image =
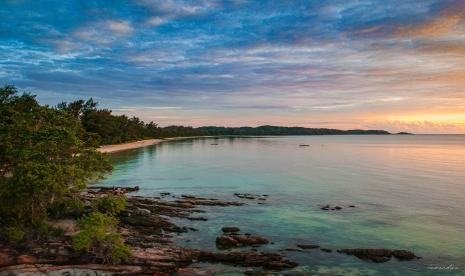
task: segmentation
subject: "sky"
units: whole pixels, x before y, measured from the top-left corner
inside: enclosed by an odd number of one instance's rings
[[[163,126],[175,124],[190,125],[254,126],[267,124],[289,126],[322,127],[345,129],[384,129],[392,132],[407,131],[418,133],[465,133],[465,0],[354,0],[258,1],[112,0],[0,0],[0,85],[13,84],[21,90],[37,94],[41,103],[53,105],[59,102],[93,97],[103,107],[112,109],[114,113],[136,116]]]

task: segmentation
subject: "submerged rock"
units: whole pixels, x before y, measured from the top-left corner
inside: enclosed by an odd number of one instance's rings
[[[222,230],[224,233],[235,233],[240,232],[240,228],[236,227],[223,227]]]
[[[338,211],[343,209],[342,207],[338,206],[331,207],[329,204],[327,204],[320,207],[321,210],[329,211],[327,210],[336,211],[334,210]]]
[[[302,249],[315,249],[320,247],[319,245],[307,244],[297,244],[297,248],[298,247]]]
[[[242,199],[257,200],[263,200],[263,201],[267,199],[268,195],[257,195],[246,193],[234,193],[234,197],[235,196]]]
[[[185,217],[189,220],[194,221],[208,221],[208,219],[203,217]]]
[[[412,252],[405,250],[401,250],[379,249],[370,249],[356,248],[354,249],[341,249],[337,250],[338,253],[342,253],[355,256],[360,259],[372,261],[378,263],[386,262],[390,260],[392,256],[393,256],[399,260],[411,260],[419,258]]]
[[[266,244],[270,243],[269,242],[268,240],[264,238],[259,236],[240,234],[237,234],[233,235],[223,235],[216,238],[216,246],[221,249],[226,249],[238,247],[251,246],[256,246]]]

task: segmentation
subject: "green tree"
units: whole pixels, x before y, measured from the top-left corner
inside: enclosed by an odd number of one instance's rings
[[[12,86],[6,86],[0,89],[0,226],[16,226],[33,227],[41,224],[46,217],[48,208],[56,201],[69,196],[83,189],[88,181],[112,169],[103,155],[96,151],[94,145],[86,140],[87,135],[79,120],[68,112],[40,105],[34,96],[27,94],[18,95],[17,89]]]

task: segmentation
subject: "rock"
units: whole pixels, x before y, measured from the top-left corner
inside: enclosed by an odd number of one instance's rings
[[[151,214],[151,211],[147,209],[141,208],[136,207],[134,211],[135,214],[142,215],[147,215]]]
[[[242,199],[259,200],[265,201],[267,199],[268,195],[257,195],[246,193],[234,193],[234,197],[235,196]]]
[[[17,263],[20,264],[33,264],[37,262],[37,258],[33,256],[27,255],[21,255],[17,257]]]
[[[412,260],[418,257],[412,252],[405,250],[401,250],[379,249],[366,249],[356,248],[354,249],[343,249],[337,250],[338,253],[342,253],[355,256],[360,259],[365,260],[369,260],[378,263],[389,261],[392,255],[393,256],[400,260]]]
[[[202,217],[185,217],[189,220],[194,221],[206,221],[209,219]]]
[[[332,252],[332,249],[324,248],[320,248],[320,250],[328,253]]]
[[[227,249],[236,247],[253,246],[268,244],[269,242],[268,240],[262,237],[250,235],[223,235],[216,238],[216,244],[218,248],[223,249]]]
[[[234,193],[234,197],[235,196],[239,198],[246,199],[255,199],[255,196],[251,195],[252,194],[242,193]]]
[[[353,205],[349,205],[350,208],[355,208],[357,206]]]
[[[235,233],[240,231],[240,228],[236,227],[223,227],[222,230],[224,233]]]
[[[308,147],[311,145],[305,144],[301,144],[298,146],[303,147]]]
[[[305,244],[297,244],[297,248],[298,247],[302,249],[315,249],[320,247],[319,245]]]
[[[275,253],[269,253],[250,251],[244,252],[233,252],[225,254],[223,253],[201,252],[198,257],[199,261],[207,262],[211,262],[213,263],[218,262],[240,266],[249,267],[261,267],[271,269],[279,270],[296,267],[298,264],[294,262],[287,260],[283,259],[282,255]]]
[[[0,267],[8,266],[13,264],[15,263],[11,255],[7,252],[0,252]]]
[[[336,210],[342,210],[342,207],[338,206],[331,207],[329,204],[325,204],[327,205],[323,205],[323,206],[319,208],[322,210],[328,211],[329,210],[333,211]]]
[[[419,258],[413,252],[405,250],[394,250],[392,253],[392,255],[396,258],[401,261],[411,260]]]
[[[96,186],[90,186],[89,188],[88,186],[89,192],[96,192],[92,190],[98,190],[97,193],[105,193],[109,192],[115,194],[123,194],[131,192],[139,191],[139,186],[129,187],[114,187]]]

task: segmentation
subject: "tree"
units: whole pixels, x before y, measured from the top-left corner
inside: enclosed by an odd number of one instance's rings
[[[42,223],[47,216],[47,210],[56,201],[76,193],[84,188],[89,180],[100,176],[112,168],[103,155],[96,151],[92,144],[86,140],[87,135],[79,120],[69,112],[40,105],[34,96],[27,94],[18,95],[17,89],[11,85],[0,88],[0,222],[2,227],[9,226],[32,227]]]

